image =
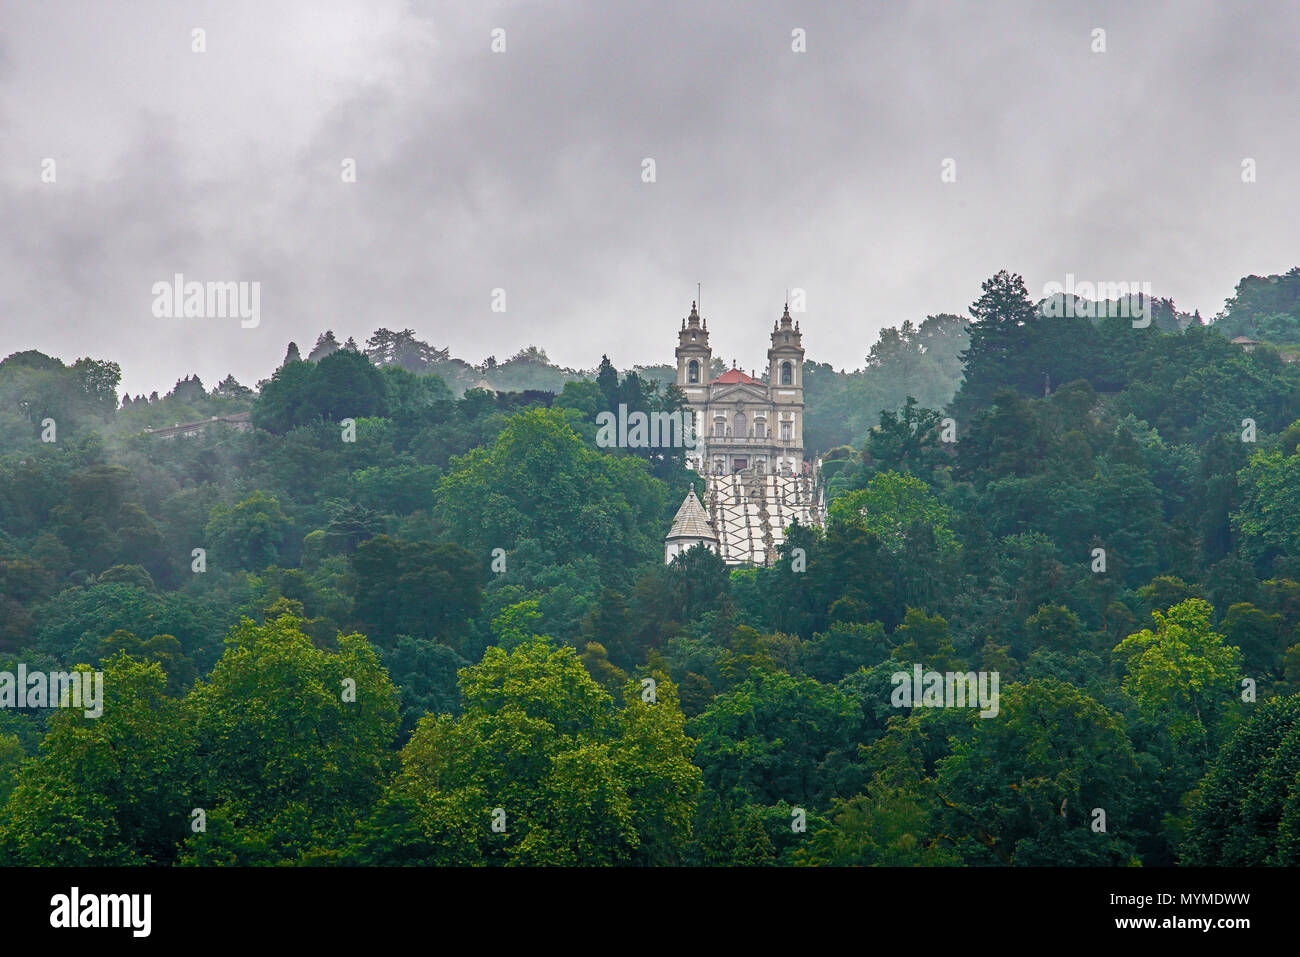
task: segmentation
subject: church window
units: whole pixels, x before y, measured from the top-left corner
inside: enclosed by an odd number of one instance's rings
[[[735,437],[745,437],[747,434],[747,416],[742,412],[737,412],[734,417],[733,423],[734,433]]]
[[[791,363],[787,361],[782,364],[781,371],[781,385],[792,385],[793,373]]]
[[[697,360],[690,360],[688,367],[688,382],[694,384],[699,382],[700,368]]]

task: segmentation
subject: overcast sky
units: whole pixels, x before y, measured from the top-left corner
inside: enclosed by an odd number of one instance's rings
[[[1053,280],[1145,281],[1184,310],[1215,314],[1242,275],[1279,273],[1300,263],[1300,5],[1291,2],[953,3],[599,2],[433,3],[402,0],[0,1],[0,356],[32,347],[70,361],[83,354],[119,361],[130,392],[166,391],[181,375],[197,372],[210,387],[229,371],[248,385],[272,373],[291,339],[306,353],[324,328],[363,341],[376,327],[405,328],[471,362],[538,344],[559,364],[592,368],[604,352],[620,367],[668,361],[698,281],[717,356],[759,368],[787,287],[807,290],[802,323],[809,357],[856,369],[881,327],[943,311],[964,313],[984,279],[1002,267],[1022,273],[1035,297]],[[178,273],[188,280],[260,282],[261,325],[242,329],[238,320],[155,318],[152,285]],[[505,30],[505,53],[492,52],[493,29]],[[1255,160],[1256,183],[1242,182],[1244,159]],[[956,183],[940,179],[946,158],[955,159]],[[194,28],[205,30],[206,53],[193,52]],[[792,50],[794,29],[806,31],[806,53]],[[1105,53],[1094,53],[1093,29],[1105,29]],[[346,158],[356,161],[356,183],[342,181]],[[55,182],[41,182],[44,160],[54,159]],[[496,288],[505,289],[505,313],[491,310]],[[643,182],[644,159],[655,160],[655,182]]]

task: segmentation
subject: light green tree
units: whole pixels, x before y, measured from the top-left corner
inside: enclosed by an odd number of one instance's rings
[[[190,809],[188,784],[195,741],[182,702],[165,695],[167,676],[157,662],[139,662],[121,653],[104,661],[102,715],[88,718],[82,708],[61,708],[53,713],[38,755],[25,761],[0,818],[0,858],[6,864],[40,866],[106,866],[170,864],[186,832]],[[87,677],[93,672],[86,666],[78,666]]]
[[[630,683],[623,708],[587,673],[573,649],[536,636],[508,651],[492,646],[479,664],[461,671],[462,715],[425,716],[402,753],[402,769],[356,837],[348,858],[359,863],[402,864],[458,864],[481,863],[575,866],[679,863],[689,835],[700,778],[672,683],[663,675],[656,676],[652,700],[643,700],[640,683]]]
[[[859,526],[877,535],[889,551],[896,553],[902,552],[907,544],[909,531],[915,522],[930,528],[941,554],[951,558],[960,550],[953,531],[954,517],[950,509],[938,501],[926,482],[914,476],[886,470],[875,476],[866,488],[848,492],[835,499],[828,510],[831,520]]]
[[[1252,559],[1261,560],[1278,554],[1295,555],[1300,549],[1300,450],[1286,456],[1279,447],[1270,451],[1254,454],[1239,475],[1242,498],[1241,507],[1232,517],[1233,530],[1240,536],[1243,548]]]
[[[1174,741],[1188,740],[1205,742],[1235,695],[1242,665],[1241,652],[1211,628],[1212,607],[1204,599],[1187,599],[1163,612],[1152,612],[1155,626],[1130,635],[1117,645],[1112,654],[1124,663],[1123,689],[1134,697],[1142,714],[1165,725]]]
[[[391,748],[398,726],[398,692],[363,635],[338,635],[336,653],[315,648],[296,618],[284,615],[261,626],[245,618],[227,638],[227,650],[208,679],[197,684],[186,700],[193,712],[198,745],[199,772],[193,805],[207,809],[207,831],[189,835],[181,861],[191,864],[268,864],[327,858],[377,800],[393,758]]]

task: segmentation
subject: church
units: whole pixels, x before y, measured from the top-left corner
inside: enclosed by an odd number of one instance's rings
[[[690,315],[682,321],[676,351],[676,384],[683,392],[694,420],[696,444],[687,457],[687,465],[704,476],[706,500],[702,503],[692,490],[680,508],[665,541],[665,562],[698,543],[720,554],[728,564],[771,564],[790,524],[821,525],[824,521],[824,494],[820,481],[820,464],[805,461],[803,438],[803,345],[799,324],[792,320],[788,305],[771,330],[767,372],[762,379],[735,367],[711,378],[712,352],[707,324],[693,302]]]

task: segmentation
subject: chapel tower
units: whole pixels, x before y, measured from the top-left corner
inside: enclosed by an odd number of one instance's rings
[[[702,402],[706,399],[712,356],[706,320],[701,319],[696,304],[693,300],[690,316],[682,320],[678,345],[675,351],[677,366],[676,384],[685,392],[688,400]]]
[[[768,381],[774,416],[774,438],[783,446],[777,455],[778,470],[787,468],[797,472],[803,465],[803,369],[805,353],[798,323],[792,321],[787,302],[782,317],[774,324],[771,336],[771,345],[767,354],[769,363]]]

